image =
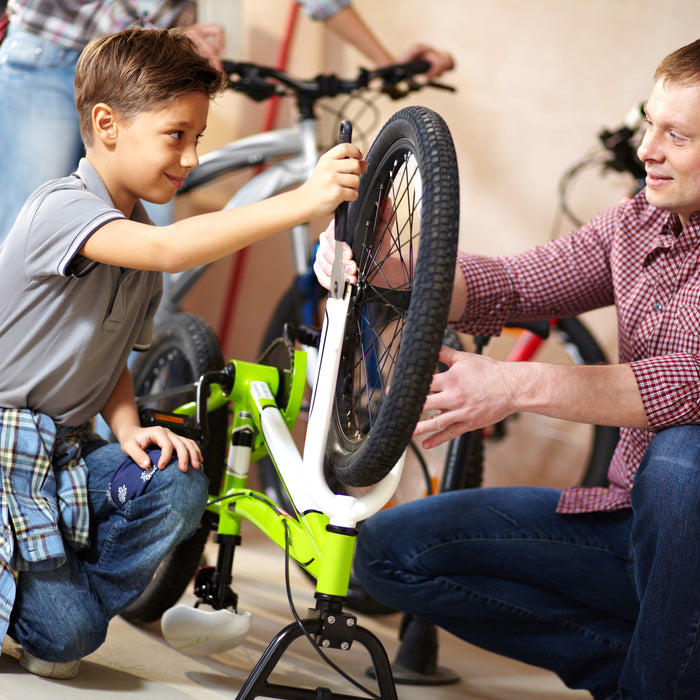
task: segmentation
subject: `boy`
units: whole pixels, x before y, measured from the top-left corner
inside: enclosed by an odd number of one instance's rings
[[[80,57],[76,73],[76,103],[87,153],[74,175],[42,185],[28,200],[0,251],[0,296],[6,300],[0,320],[0,350],[5,370],[0,376],[0,465],[2,472],[0,551],[0,639],[8,633],[24,648],[19,663],[32,672],[56,678],[74,677],[80,659],[104,642],[108,621],[142,592],[165,554],[195,531],[206,501],[206,479],[198,469],[201,455],[196,443],[159,428],[140,428],[126,359],[133,348],[147,347],[161,291],[161,274],[211,262],[280,230],[331,212],[341,202],[355,199],[364,163],[356,147],[343,143],[321,158],[313,176],[299,189],[244,208],[199,216],[164,227],[150,226],[140,199],[161,204],[170,200],[197,163],[196,146],[205,128],[209,102],[223,87],[223,79],[181,31],[133,29],[91,42]],[[109,446],[90,438],[87,424],[99,411],[120,443]],[[110,487],[116,472],[128,486],[126,497],[118,498]]]

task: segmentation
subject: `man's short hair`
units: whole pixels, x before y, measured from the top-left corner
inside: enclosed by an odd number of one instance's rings
[[[92,121],[92,108],[99,103],[105,103],[115,110],[120,117],[128,122],[140,113],[164,108],[177,98],[192,92],[200,92],[212,99],[224,88],[226,78],[198,52],[195,45],[181,29],[153,29],[133,28],[91,41],[82,52],[76,68],[75,87],[75,99],[80,121],[80,131],[85,144],[90,147],[94,140]]]
[[[664,58],[657,68],[654,77],[656,82],[679,84],[700,84],[700,39],[695,41],[675,51]]]

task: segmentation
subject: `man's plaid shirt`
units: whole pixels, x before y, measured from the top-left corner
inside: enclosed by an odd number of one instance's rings
[[[636,377],[651,430],[623,428],[608,474],[610,488],[573,488],[563,491],[557,512],[574,513],[624,508],[630,505],[630,490],[643,455],[655,431],[669,426],[700,423],[700,213],[695,213],[683,229],[676,214],[668,214],[648,204],[643,191],[632,200],[600,214],[580,230],[522,254],[492,258],[461,253],[457,260],[467,283],[467,304],[463,318],[453,326],[460,332],[483,335],[497,335],[505,322],[576,316],[589,310],[615,304],[618,318],[619,362],[629,363]]]

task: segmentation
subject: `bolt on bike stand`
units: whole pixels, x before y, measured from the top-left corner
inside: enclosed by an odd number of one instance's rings
[[[292,623],[286,627],[272,640],[238,694],[237,700],[250,700],[257,697],[276,698],[287,700],[356,700],[360,696],[334,692],[327,688],[306,689],[270,683],[268,679],[283,654],[295,640],[308,634],[316,645],[324,649],[338,649],[349,650],[354,642],[364,646],[371,657],[381,700],[397,700],[397,696],[388,657],[379,639],[371,632],[357,625],[355,616],[342,612],[342,600],[317,594],[317,607],[310,611],[315,617]]]
[[[326,539],[317,582],[316,607],[309,611],[312,617],[289,624],[270,643],[241,689],[236,700],[251,700],[257,697],[279,698],[285,700],[356,700],[361,696],[336,693],[325,687],[311,689],[292,687],[270,683],[268,679],[283,654],[297,638],[309,636],[315,645],[322,649],[334,649],[349,650],[354,642],[362,646],[370,653],[381,700],[398,700],[387,654],[379,639],[368,630],[358,625],[356,616],[343,612],[343,605],[348,585],[357,532],[355,528],[334,526],[329,524],[326,528]]]

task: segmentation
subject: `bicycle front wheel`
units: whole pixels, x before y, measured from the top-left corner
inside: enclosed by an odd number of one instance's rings
[[[456,156],[449,130],[439,115],[423,107],[408,107],[395,114],[384,126],[367,155],[368,169],[363,177],[358,199],[350,207],[347,220],[350,242],[358,268],[358,282],[352,293],[326,453],[326,457],[339,481],[350,486],[369,486],[380,480],[393,468],[409,441],[419,417],[434,372],[446,322],[453,283],[459,226],[459,188]]]

